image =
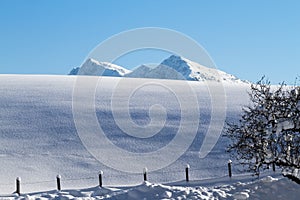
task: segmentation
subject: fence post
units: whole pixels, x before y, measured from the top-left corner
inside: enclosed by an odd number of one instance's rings
[[[146,167],[143,169],[143,173],[144,181],[147,181],[147,173],[148,169]]]
[[[228,162],[228,174],[231,179],[232,176],[232,162],[230,159]]]
[[[99,174],[99,187],[102,187],[102,181],[103,171],[100,171]]]
[[[186,182],[189,182],[189,172],[190,166],[191,165],[187,164],[185,170],[186,178]]]
[[[60,191],[61,191],[61,176],[59,175],[57,175],[56,179],[57,177],[57,190]]]
[[[17,177],[16,180],[16,192],[19,196],[21,194],[21,190],[20,186],[21,182],[21,178],[19,177]]]

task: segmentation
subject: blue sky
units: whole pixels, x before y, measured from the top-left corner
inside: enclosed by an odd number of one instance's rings
[[[285,81],[292,84],[296,76],[300,74],[300,5],[299,1],[280,1],[232,0],[226,1],[218,0],[194,0],[185,1],[165,0],[161,1],[131,0],[124,1],[116,0],[100,0],[96,1],[86,0],[53,0],[49,1],[31,0],[24,1],[8,0],[0,0],[0,74],[67,74],[74,66],[79,66],[94,47],[109,37],[120,32],[135,28],[148,27],[159,27],[172,29],[183,33],[194,39],[206,49],[215,62],[219,69],[235,75],[240,78],[256,82],[261,76],[265,75],[274,83]],[[132,56],[120,61],[122,65],[128,68],[144,63],[152,62],[157,63],[165,58],[165,54],[156,54],[147,61],[147,53],[137,59]]]

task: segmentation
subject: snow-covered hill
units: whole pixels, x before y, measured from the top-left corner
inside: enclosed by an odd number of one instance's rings
[[[176,80],[204,81],[212,81],[234,83],[245,83],[236,77],[230,74],[228,74],[220,70],[209,68],[202,65],[179,56],[173,55],[163,61],[157,66],[153,68],[143,65],[139,67],[132,71],[126,69],[120,66],[115,65],[96,61],[95,59],[90,59],[85,62],[81,68],[74,68],[70,73],[70,75],[93,75],[114,76],[121,76],[139,78],[167,79]]]
[[[199,126],[192,144],[184,154],[175,162],[165,168],[149,173],[149,182],[162,183],[184,180],[184,169],[187,163],[191,166],[191,180],[200,180],[209,178],[226,176],[229,156],[224,149],[228,142],[224,137],[220,137],[217,144],[204,160],[199,158],[199,151],[210,124],[211,118],[211,94],[205,82],[130,78],[109,77],[85,76],[42,76],[20,75],[0,75],[0,194],[11,193],[15,190],[15,178],[20,176],[22,181],[22,192],[46,191],[55,188],[55,178],[57,174],[61,174],[63,188],[78,188],[91,187],[98,184],[97,178],[99,170],[104,170],[104,185],[126,185],[141,184],[143,168],[147,160],[141,162],[141,169],[136,171],[136,174],[122,172],[109,167],[96,160],[86,149],[80,139],[75,126],[73,111],[73,98],[74,86],[81,77],[89,83],[97,81],[97,89],[92,91],[95,96],[95,110],[98,121],[109,140],[117,146],[129,152],[152,152],[161,148],[170,143],[176,134],[182,118],[181,105],[177,97],[182,96],[188,101],[191,97],[186,87],[190,87],[196,92],[200,110],[199,114],[200,124],[196,123],[197,119],[192,118],[196,104],[188,103],[184,109],[185,117],[189,119],[187,126]],[[117,116],[121,122],[127,120],[128,113],[130,113],[130,121],[140,126],[144,126],[150,123],[154,123],[151,129],[155,130],[160,123],[161,113],[155,114],[152,105],[159,105],[165,108],[166,120],[162,129],[152,137],[143,139],[130,136],[120,128],[116,121]],[[227,93],[226,98],[228,102],[226,106],[228,120],[237,120],[242,107],[248,100],[247,91],[249,85],[223,84]],[[84,103],[89,96],[83,96],[80,108],[83,114],[89,107]],[[166,158],[172,158],[179,147],[167,152]],[[176,95],[165,86],[165,84],[177,89]],[[214,109],[214,113],[219,113],[222,109],[218,104]],[[96,130],[97,123],[85,128],[91,130]],[[107,152],[104,145],[98,149],[99,153]],[[136,133],[135,129],[128,124],[129,133]],[[134,93],[128,93],[128,88],[137,87]],[[187,136],[192,133],[190,127],[184,130]],[[152,163],[160,164],[161,160],[153,159]],[[129,101],[128,107],[124,107],[121,103]],[[120,159],[120,165],[126,162],[126,158]],[[237,165],[232,173],[239,173]],[[78,85],[84,89],[86,85]],[[115,106],[112,110],[112,101]],[[107,155],[111,157],[116,155]]]
[[[216,145],[204,159],[199,159],[199,151],[210,124],[212,114],[211,101],[211,93],[217,91],[208,89],[206,82],[147,79],[124,79],[116,77],[76,76],[43,76],[21,75],[0,75],[0,199],[145,199],[248,199],[299,199],[299,189],[297,184],[277,174],[269,172],[275,179],[261,174],[262,180],[255,180],[250,174],[241,174],[239,166],[233,161],[233,178],[228,178],[227,163],[229,156],[225,150],[228,142],[225,137],[220,137]],[[159,170],[148,172],[148,182],[141,184],[143,178],[142,169],[134,173],[127,173],[108,167],[94,158],[87,150],[80,139],[75,126],[73,94],[75,85],[81,77],[88,83],[97,82],[97,87],[93,92],[95,99],[94,107],[99,124],[106,134],[107,138],[115,145],[130,152],[148,152],[160,149],[170,142],[176,133],[182,117],[181,103],[176,98],[181,95],[190,99],[190,94],[185,87],[191,87],[196,93],[200,109],[198,129],[192,144],[180,158],[168,166]],[[165,108],[167,116],[164,126],[155,136],[148,138],[136,138],[126,134],[116,123],[116,117],[126,121],[128,112],[133,123],[143,126],[162,118],[154,112],[152,105],[159,105]],[[225,84],[227,120],[232,121],[238,120],[242,105],[247,104],[248,99],[247,91],[250,85],[242,84]],[[194,126],[196,120],[191,117],[196,105],[190,103],[185,109],[189,126]],[[16,177],[21,177],[21,196],[14,194]],[[85,104],[88,95],[80,99],[80,108],[83,114],[90,106]],[[104,171],[103,178],[104,188],[97,187],[99,170]],[[62,191],[57,191],[55,178],[58,173],[62,176],[61,181]],[[185,182],[185,169],[187,162],[190,166],[190,183]],[[110,151],[107,146],[96,147],[100,155]],[[166,158],[174,156],[177,146],[174,146],[172,150],[166,154]],[[167,85],[180,89],[175,94],[163,85]],[[127,89],[133,86],[137,88],[133,93],[127,93]],[[218,114],[222,109],[218,105],[212,109]],[[118,102],[129,102],[128,107],[124,107]],[[134,132],[134,128],[128,123],[129,132]],[[152,163],[160,163],[162,160],[151,159]],[[123,165],[127,158],[120,159],[119,164]],[[96,130],[96,126],[92,125],[86,129]],[[187,136],[191,133],[188,127],[185,131]],[[144,168],[146,161],[142,160],[140,164]],[[109,158],[117,155],[109,154]],[[78,86],[86,89],[85,85]],[[111,104],[114,100],[118,104]]]

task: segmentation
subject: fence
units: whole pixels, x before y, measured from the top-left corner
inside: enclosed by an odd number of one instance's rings
[[[72,179],[68,179],[64,180],[59,173],[56,177],[56,187],[57,191],[61,191],[62,189],[62,181],[69,181]],[[15,187],[16,189],[15,193],[19,195],[21,195],[21,183],[22,185],[21,177],[17,177],[16,179],[16,183]],[[185,181],[188,182],[191,180],[190,173],[190,166],[191,165],[187,164],[184,171],[185,173]],[[99,187],[103,187],[103,178],[104,173],[103,171],[99,171],[98,176],[98,185]],[[228,177],[231,178],[232,176],[232,162],[230,159],[228,162]],[[143,179],[141,178],[143,181],[147,181],[148,179],[148,172],[147,168],[144,168],[143,171]],[[84,179],[95,179],[96,177],[96,176],[94,177],[89,177]],[[31,184],[37,184],[37,182],[35,182]],[[45,181],[41,182],[39,183],[44,183]],[[27,183],[25,184],[29,184],[31,183]],[[46,181],[49,182],[51,181]]]

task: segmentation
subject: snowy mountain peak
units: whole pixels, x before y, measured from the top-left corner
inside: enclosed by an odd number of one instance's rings
[[[100,76],[100,75],[104,76],[108,76],[121,77],[128,73],[132,72],[120,66],[107,62],[100,62],[94,59],[90,58],[89,57],[80,68],[74,68],[70,73],[70,75],[89,75]]]
[[[185,58],[184,58],[180,56],[173,55],[161,62],[161,65],[167,66],[175,70],[179,73],[187,80],[204,81],[204,80],[209,81],[216,81],[239,82],[243,82],[231,74],[228,74],[224,72],[213,68],[209,68]]]
[[[83,64],[81,68],[75,68],[68,74],[73,75],[91,75],[98,76],[100,75],[105,76],[126,77],[143,78],[166,79],[182,80],[203,81],[211,81],[235,83],[242,83],[244,82],[232,75],[216,69],[206,67],[200,64],[180,56],[175,55],[171,55],[170,57],[164,60],[160,64],[153,68],[145,65],[141,65],[141,66],[132,71],[126,69],[120,66],[111,63],[105,62],[100,62],[94,59],[90,58]]]
[[[191,68],[183,58],[179,56],[171,55],[173,56],[171,56],[163,61],[160,65],[163,67],[164,66],[168,67],[172,69],[181,74],[184,78],[184,79],[189,80],[197,80],[190,76],[192,70]]]

